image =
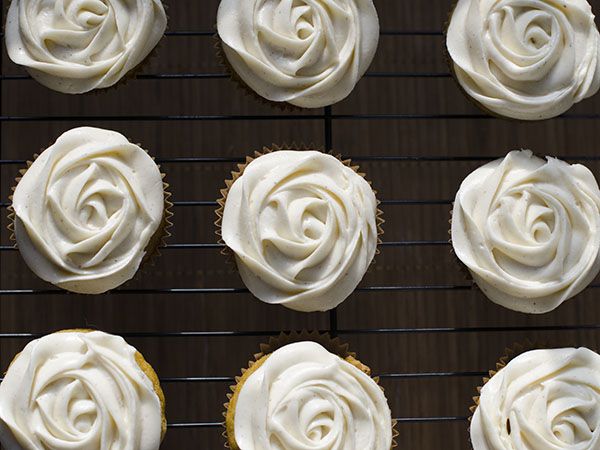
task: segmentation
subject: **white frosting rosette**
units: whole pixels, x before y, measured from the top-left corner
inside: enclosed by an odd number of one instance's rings
[[[293,343],[280,348],[271,354],[243,381],[235,402],[234,423],[235,443],[240,450],[332,450],[336,449],[353,450],[390,450],[392,443],[392,426],[391,413],[382,390],[375,381],[358,368],[314,342],[307,341]]]
[[[506,157],[489,163],[477,169],[464,179],[455,198],[451,230],[452,245],[458,258],[466,265],[478,286],[492,301],[513,310],[530,313],[543,313],[552,310],[584,289],[600,271],[600,191],[593,175],[586,167],[579,164],[572,165],[554,158],[543,159],[536,157],[528,150],[510,152]]]
[[[245,284],[253,294],[264,302],[281,305],[300,311],[324,311],[335,307],[351,294],[362,278],[375,255],[378,239],[377,201],[373,190],[365,179],[333,156],[316,151],[300,151],[280,150],[260,156],[245,167],[241,176],[230,186],[222,213],[221,231],[223,241],[234,252],[239,272]]]
[[[41,278],[67,290],[81,293],[98,294],[114,288],[133,277],[146,254],[146,248],[161,225],[165,200],[161,173],[151,157],[142,149],[117,132],[82,126],[65,132],[33,162],[18,183],[12,199],[12,207],[15,214],[14,227],[18,248],[29,267]]]
[[[0,441],[6,450],[124,450],[128,449],[155,450],[160,446],[162,421],[161,402],[152,382],[136,362],[136,350],[119,337],[101,332],[80,332],[71,331],[49,335],[29,343],[13,362],[0,386]]]
[[[447,31],[447,46],[456,78],[466,93],[486,109],[501,116],[524,120],[537,120],[551,118],[564,112],[577,102],[596,93],[600,86],[600,34],[594,22],[591,6],[586,0],[458,0]]]
[[[166,28],[167,18],[160,0],[11,0],[5,30],[8,55],[16,63],[25,67],[33,78],[49,88],[63,93],[76,94],[112,86],[146,58],[160,40]]]
[[[516,357],[484,384],[470,426],[471,439],[474,450],[597,450],[600,446],[600,355],[586,348],[562,348],[529,351]]]
[[[365,72],[373,59],[379,39],[379,23],[373,0],[221,0],[217,17],[217,28],[227,60],[237,75],[252,89],[261,96],[271,101],[288,103],[305,108],[317,108],[338,102],[348,95]]]

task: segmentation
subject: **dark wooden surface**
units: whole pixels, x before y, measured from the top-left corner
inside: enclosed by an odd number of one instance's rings
[[[295,112],[303,119],[279,119],[285,114],[246,96],[227,79],[136,79],[105,93],[70,96],[52,92],[30,79],[1,79],[0,160],[24,160],[52,142],[67,129],[85,124],[115,129],[147,148],[156,158],[189,157],[243,157],[264,145],[293,141],[326,145],[325,120],[309,116],[323,114],[323,110]],[[600,305],[597,287],[588,289],[553,312],[540,316],[516,313],[492,304],[479,291],[442,289],[357,291],[335,311],[340,336],[376,374],[483,372],[493,367],[507,345],[528,340],[555,346],[574,345],[600,349],[600,330],[580,328],[600,325]],[[248,294],[121,294],[117,291],[107,295],[0,295],[0,366],[3,370],[30,338],[9,336],[14,333],[47,333],[64,328],[93,327],[116,333],[202,331],[276,332],[289,329],[330,329],[330,313],[300,313],[264,304]],[[334,150],[348,156],[480,157],[504,155],[510,149],[529,148],[538,153],[570,157],[599,156],[600,126],[598,119],[555,119],[539,123],[518,123],[495,119],[417,118],[363,118],[333,118],[331,138]],[[360,161],[381,200],[448,200],[439,204],[384,204],[386,241],[447,241],[450,203],[462,179],[482,161]],[[466,416],[481,379],[479,375],[461,374],[454,376],[416,377],[383,377],[382,381],[394,418],[424,418],[397,424],[399,449],[469,449]],[[142,352],[161,377],[234,377],[269,336],[197,336],[193,337],[128,337],[128,341]],[[347,99],[332,108],[333,115],[374,114],[480,114],[448,77],[365,77]],[[360,286],[467,286],[447,245],[385,246]],[[155,265],[123,289],[244,287],[216,248],[198,249],[165,249]],[[443,38],[439,35],[383,35],[370,72],[447,74]],[[163,382],[169,423],[220,422],[229,382]],[[209,74],[221,72],[210,36],[166,36],[144,74]],[[227,163],[162,163],[174,201],[214,201],[235,164]],[[442,31],[453,0],[402,1],[376,0],[382,30]],[[216,243],[213,206],[175,206],[171,243]],[[215,21],[218,0],[170,0],[170,31],[210,31]],[[220,427],[170,428],[162,448],[174,450],[223,448]],[[0,289],[53,289],[30,272],[17,251],[1,250]],[[270,120],[128,120],[124,117],[159,115],[269,115]],[[20,164],[1,163],[0,200],[6,203]],[[600,94],[571,108],[570,114],[599,113]],[[26,74],[9,60],[3,48],[2,76]],[[10,246],[5,207],[1,207],[0,245]],[[388,333],[360,333],[356,330],[403,329]],[[585,162],[600,177],[600,160]],[[6,118],[42,116],[42,120],[24,121]],[[102,115],[111,120],[88,120],[84,117]],[[600,0],[591,0],[594,10],[600,13]],[[427,420],[435,417],[458,419],[445,421]],[[574,328],[551,331],[554,326]]]

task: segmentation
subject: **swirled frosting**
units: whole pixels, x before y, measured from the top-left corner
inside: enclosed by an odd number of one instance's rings
[[[513,359],[484,385],[471,423],[470,432],[474,450],[597,450],[600,446],[600,355],[586,348],[561,348],[529,351]]]
[[[475,170],[463,181],[455,198],[451,231],[453,248],[457,256],[468,268],[478,286],[493,302],[517,311],[532,313],[543,313],[553,309],[585,288],[600,270],[600,191],[593,175],[586,167],[548,157],[547,162],[535,156],[528,150],[510,152],[506,157],[487,164]]]
[[[15,233],[19,249],[29,267],[41,278],[67,290],[81,293],[98,294],[116,287],[133,277],[146,253],[145,249],[161,224],[164,204],[162,177],[157,166],[146,152],[117,132],[87,127],[68,130],[37,158],[18,183],[12,200],[15,213]]]
[[[237,0],[221,0],[217,18],[217,28],[227,60],[235,72],[247,85],[264,98],[277,102],[287,102],[304,108],[315,108],[333,104],[348,96],[373,60],[379,37],[379,22],[372,0],[249,0],[241,2]]]
[[[459,0],[452,15],[447,32],[447,46],[456,77],[465,92],[485,108],[501,116],[525,120],[547,119],[563,113],[575,103],[596,93],[600,86],[600,35],[595,25],[591,7],[586,0],[557,1],[553,0]]]
[[[323,311],[333,308],[349,296],[362,278],[374,256],[377,244],[377,204],[374,193],[364,178],[332,156],[316,151],[276,151],[259,157],[247,165],[241,177],[234,182],[228,192],[222,218],[222,237],[227,246],[235,253],[238,269],[246,285],[255,296],[268,303],[279,304],[300,311]]]
[[[260,367],[250,374],[241,387],[235,408],[234,431],[236,443],[241,450],[303,450],[310,449],[331,450],[335,449],[354,450],[390,450],[392,441],[391,413],[382,390],[369,376],[353,365],[328,351],[317,343],[307,341],[287,345],[273,352]]]
[[[161,437],[161,405],[152,383],[136,362],[136,350],[119,337],[101,332],[67,332],[52,334],[30,342],[14,360],[0,386],[0,441],[6,450],[67,450],[71,449],[90,450],[155,450],[159,448]]]
[[[112,86],[136,66],[144,60],[160,40],[166,28],[167,18],[160,0],[13,0],[10,4],[6,24],[6,44],[9,57],[16,63],[25,67],[33,78],[49,88],[64,93],[75,94]]]

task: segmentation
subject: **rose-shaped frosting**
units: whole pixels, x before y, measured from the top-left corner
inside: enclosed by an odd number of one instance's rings
[[[94,294],[101,293],[116,287],[133,277],[146,253],[145,249],[160,226],[163,217],[164,197],[162,179],[159,169],[145,151],[117,132],[87,127],[81,127],[66,132],[37,158],[18,183],[12,200],[15,213],[15,233],[19,249],[29,267],[41,278],[70,291]]]
[[[234,70],[249,87],[266,99],[278,102],[287,102],[301,107],[314,108],[333,104],[343,99],[348,95],[365,72],[373,59],[379,39],[379,24],[376,10],[371,0],[221,0],[217,18],[217,28],[227,60]]]
[[[586,348],[561,348],[529,351],[520,355],[512,360],[482,387],[478,405],[471,423],[471,439],[474,450],[597,450],[600,446],[600,355]]]
[[[119,337],[101,332],[72,332],[52,334],[29,343],[13,362],[0,386],[0,442],[8,450],[157,450],[160,444],[162,415],[160,401],[151,381],[136,362],[136,350]]]
[[[377,244],[377,200],[368,183],[359,175],[334,157],[317,151],[276,151],[259,157],[246,166],[241,177],[234,182],[228,192],[222,218],[222,236],[225,243],[235,253],[238,269],[246,285],[255,296],[268,303],[279,304],[300,311],[323,311],[333,308],[349,296],[362,278],[374,256]]]
[[[33,78],[49,88],[63,93],[76,94],[113,85],[146,58],[161,38],[166,28],[167,18],[160,0],[13,0],[10,4],[6,24],[6,44],[9,56],[15,63],[25,66]]]
[[[240,450],[342,450],[390,450],[392,441],[391,413],[382,390],[369,376],[353,365],[328,351],[317,343],[307,341],[287,345],[273,352],[260,367],[250,374],[241,387],[235,408],[234,428],[235,440]]]
[[[600,86],[600,35],[595,25],[591,7],[586,0],[557,1],[553,0],[459,0],[453,13],[447,32],[447,46],[453,65],[455,76],[465,92],[485,108],[499,115],[524,120],[538,120],[556,116],[564,112],[577,102],[596,93]]]
[[[475,170],[462,183],[455,199],[451,231],[453,248],[457,256],[468,268],[478,286],[493,301],[510,309],[531,313],[543,313],[553,309],[585,288],[600,270],[600,191],[593,175],[587,168],[579,164],[572,165],[554,158],[547,158],[547,162],[535,156],[528,150],[510,152],[506,157],[489,163]]]

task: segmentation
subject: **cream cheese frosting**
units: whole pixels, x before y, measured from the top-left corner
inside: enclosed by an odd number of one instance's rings
[[[562,348],[529,351],[513,359],[484,385],[481,391],[478,405],[471,422],[470,433],[474,450],[597,450],[600,446],[600,355],[586,348]]]
[[[223,212],[221,229],[224,242],[235,254],[238,269],[245,284],[254,295],[267,303],[278,304],[300,311],[323,311],[333,308],[350,295],[362,278],[374,256],[377,244],[377,202],[373,191],[366,180],[333,156],[316,151],[287,151],[281,150],[260,156],[245,167],[242,175],[230,186]]]
[[[593,175],[585,166],[578,164],[571,165],[555,158],[548,157],[546,162],[528,150],[510,152],[505,158],[496,160],[477,169],[464,179],[455,198],[451,230],[452,244],[457,257],[466,265],[478,286],[492,301],[513,310],[530,313],[543,313],[552,310],[584,289],[600,271],[600,191]]]
[[[458,0],[447,31],[447,47],[452,63],[455,76],[466,93],[486,109],[501,116],[523,120],[537,120],[550,118],[565,112],[575,103],[596,93],[600,87],[600,34],[595,24],[591,6],[586,0]]]
[[[314,342],[305,341],[287,345],[273,352],[242,384],[236,404],[234,426],[235,440],[240,450],[304,450],[309,449],[332,450],[390,450],[392,442],[391,413],[382,390],[369,376],[353,365]]]
[[[167,18],[161,0],[12,0],[8,11],[5,32],[8,55],[14,62],[25,67],[34,79],[46,86],[62,93],[76,94],[112,86],[146,58],[160,40],[166,28]]]
[[[159,448],[161,437],[161,405],[152,383],[136,362],[136,350],[120,337],[101,332],[71,332],[52,334],[30,342],[12,363],[0,387],[0,441],[6,450],[67,450],[76,448],[80,450],[155,450]]]
[[[82,127],[67,131],[37,158],[18,183],[12,199],[15,216],[15,233],[19,249],[28,266],[41,278],[67,290],[81,293],[98,294],[114,288],[133,277],[146,253],[146,247],[162,222],[164,203],[162,176],[152,158],[142,149],[117,132],[95,128]]]
[[[221,0],[217,17],[217,28],[227,60],[237,75],[252,89],[261,96],[271,101],[288,103],[305,108],[315,108],[333,104],[347,97],[367,69],[375,54],[379,37],[379,21],[372,0]]]

